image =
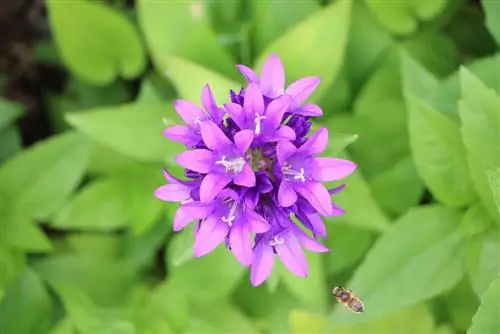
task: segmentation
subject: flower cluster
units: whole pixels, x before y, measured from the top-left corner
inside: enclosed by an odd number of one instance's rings
[[[194,256],[199,257],[208,254],[223,242],[241,264],[251,268],[251,281],[254,286],[261,284],[271,274],[276,254],[290,273],[305,277],[309,271],[303,248],[313,252],[324,252],[329,250],[317,240],[326,236],[326,228],[320,216],[338,216],[344,212],[331,201],[331,194],[341,191],[342,187],[329,190],[320,182],[339,180],[353,172],[356,166],[353,162],[341,159],[316,156],[324,151],[328,143],[328,131],[323,127],[310,136],[311,118],[323,115],[319,106],[305,102],[319,84],[320,79],[316,77],[306,77],[296,81],[285,89],[285,76],[283,66],[279,58],[273,54],[266,60],[260,77],[251,69],[243,65],[236,66],[248,82],[248,86],[237,92],[230,90],[230,102],[222,106],[217,104],[208,85],[204,88],[201,98],[202,108],[187,100],[176,100],[175,109],[184,121],[186,125],[175,125],[165,130],[164,135],[171,140],[185,144],[189,149],[176,157],[177,163],[185,169],[185,177],[189,180],[181,180],[164,171],[165,176],[169,183],[158,188],[155,193],[156,197],[164,201],[181,202],[174,218],[174,231],[180,231],[192,222],[196,222],[194,247]]]

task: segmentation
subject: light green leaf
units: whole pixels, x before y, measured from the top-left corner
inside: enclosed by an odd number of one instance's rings
[[[49,16],[53,34],[61,56],[69,70],[81,78],[91,83],[103,85],[112,82],[120,75],[128,79],[135,77],[144,70],[146,63],[146,56],[138,33],[130,21],[112,8],[105,5],[87,1],[65,1],[49,0],[48,5]]]
[[[488,178],[490,187],[493,195],[493,199],[499,211],[500,211],[500,168],[488,168],[487,173]]]
[[[424,186],[411,158],[407,157],[396,162],[393,168],[376,176],[370,183],[374,195],[378,203],[387,211],[394,214],[402,214],[419,203],[424,190]]]
[[[298,299],[306,308],[325,312],[329,296],[325,291],[328,291],[325,280],[325,274],[322,260],[323,254],[317,253],[306,253],[306,255],[309,267],[309,272],[307,278],[298,277],[284,270],[281,270],[280,280],[290,293]]]
[[[467,332],[467,334],[497,334],[500,327],[500,318],[498,315],[498,311],[500,308],[500,277],[497,277],[489,286],[485,293],[482,295],[480,307],[473,319],[473,323]]]
[[[8,246],[6,243],[2,242],[0,245],[0,268],[3,268],[0,271],[0,290],[5,292],[12,282],[16,280],[23,271],[25,267],[25,254],[20,251]],[[2,298],[0,298],[1,303]]]
[[[187,262],[179,266],[174,267],[168,262],[168,268],[172,282],[177,288],[183,290],[187,296],[194,300],[201,301],[208,301],[222,298],[232,292],[245,272],[244,268],[239,264],[231,253],[222,245],[213,252],[201,258]],[[198,279],[203,276],[203,280]]]
[[[334,274],[338,274],[351,267],[361,260],[372,244],[373,238],[373,232],[358,228],[354,226],[345,225],[327,224],[328,237],[325,244],[331,251],[324,255],[326,272],[329,275]]]
[[[3,144],[0,148],[0,163],[2,163],[6,160],[10,158],[22,150],[22,140],[21,135],[18,129],[14,126],[10,126],[2,132],[0,132],[0,142]]]
[[[92,146],[92,151],[88,168],[88,173],[103,174],[109,174],[114,173],[129,167],[134,166],[138,164],[137,160],[135,160],[122,154],[108,146],[107,146],[96,141],[95,140]]]
[[[472,318],[477,310],[479,305],[479,301],[471,287],[468,279],[464,279],[452,290],[443,297],[446,307],[446,311],[455,328],[461,331],[465,331],[470,327]]]
[[[86,185],[59,213],[51,224],[54,228],[63,229],[76,229],[108,231],[127,226],[129,222],[129,215],[127,214],[125,205],[122,194],[122,187],[118,179],[114,178],[103,178],[92,182]]]
[[[433,334],[455,334],[454,328],[449,325],[442,325],[438,327],[437,327]]]
[[[460,139],[459,126],[445,116],[417,98],[406,96],[410,111],[409,127],[410,135],[410,143],[416,166],[421,176],[435,197],[444,204],[451,207],[460,207],[471,203],[474,199],[474,191],[467,164],[465,149]]]
[[[213,303],[204,304],[200,303],[195,305],[193,312],[196,320],[200,320],[209,324],[217,329],[216,333],[224,333],[228,334],[239,333],[244,333],[255,334],[259,333],[256,329],[252,321],[239,311],[236,305],[230,304],[223,300],[220,300]],[[217,304],[217,308],[213,306]],[[200,331],[199,333],[204,333]]]
[[[496,40],[497,44],[500,44],[500,4],[496,1],[490,0],[482,2],[485,13],[486,19],[486,25],[489,31],[493,36]]]
[[[319,3],[315,0],[305,0],[303,1],[288,2],[280,1],[259,1],[251,2],[250,5],[253,13],[252,17],[255,29],[254,33],[256,53],[261,52],[265,47],[285,33],[320,8]],[[286,16],[282,14],[286,12]]]
[[[461,68],[460,74],[461,90],[461,95],[462,99],[459,104],[459,111],[462,122],[461,131],[464,143],[468,153],[468,157],[469,167],[476,191],[492,217],[500,224],[500,213],[494,201],[493,195],[488,181],[487,170],[489,166],[500,167],[500,130],[500,98],[495,92],[484,85],[481,81],[465,68]]]
[[[29,213],[25,212],[16,211],[12,209],[8,209],[0,223],[0,228],[2,232],[0,236],[0,241],[4,242],[14,248],[25,251],[32,252],[48,252],[52,250],[52,246],[50,241],[41,228],[37,226],[33,220],[26,216]]]
[[[4,297],[0,304],[0,332],[5,333],[28,334],[45,332],[50,328],[52,312],[53,312],[51,299],[42,282],[36,273],[27,268],[22,276],[13,284],[8,288]],[[17,317],[22,314],[22,321]]]
[[[270,53],[276,53],[283,62],[289,83],[305,76],[322,76],[321,84],[313,95],[312,100],[318,99],[327,92],[329,87],[334,81],[340,70],[344,60],[348,31],[350,23],[350,13],[351,1],[345,0],[340,0],[322,9],[288,31],[268,46],[258,58],[256,68],[260,69]]]
[[[83,112],[68,114],[66,120],[80,131],[94,140],[107,146],[126,156],[146,162],[162,162],[168,156],[173,156],[180,150],[180,146],[163,137],[162,133],[166,126],[174,124],[169,120],[177,116],[170,103],[161,103],[157,101],[147,102],[143,98],[133,103],[119,106],[98,108]],[[165,116],[170,124],[164,124]]]
[[[184,99],[190,100],[197,104],[201,101],[201,95],[203,87],[208,83],[218,104],[226,103],[229,99],[229,89],[239,90],[242,85],[240,83],[211,70],[203,67],[193,62],[183,59],[171,56],[165,61],[161,63],[161,70],[174,84],[180,97]]]
[[[15,200],[14,204],[17,209],[28,213],[29,217],[41,220],[48,218],[63,202],[80,181],[87,165],[91,148],[88,141],[81,135],[73,133],[60,134],[35,145],[10,159],[0,169],[0,187],[6,195]]]
[[[364,262],[359,266],[352,279],[347,286],[362,299],[365,305],[365,311],[362,318],[341,309],[334,310],[331,321],[339,326],[344,325],[363,322],[388,315],[398,310],[433,297],[451,288],[462,278],[464,271],[463,260],[464,248],[459,238],[454,237],[452,233],[460,220],[460,215],[441,206],[428,206],[411,210],[403,216],[384,234],[377,241],[365,258]]]
[[[447,2],[443,0],[429,1],[412,1],[384,2],[373,0],[366,0],[367,4],[378,21],[388,29],[391,33],[399,35],[405,35],[410,34],[416,31],[421,21],[430,21],[442,13],[446,7]]]
[[[468,275],[475,292],[478,296],[482,295],[489,285],[496,277],[500,276],[500,231],[496,228],[495,228],[472,239],[468,245],[467,254],[467,269]],[[482,218],[478,216],[478,220]],[[485,211],[483,215],[486,215]]]
[[[304,333],[319,334],[328,334],[330,331],[326,330],[327,320],[326,316],[315,315],[305,311],[301,310],[292,310],[290,313],[289,320],[292,334],[300,334]]]
[[[468,208],[464,215],[460,224],[456,232],[456,237],[466,239],[471,238],[488,230],[492,224],[491,218],[489,217],[487,212],[482,204],[474,204]]]
[[[156,66],[163,71],[167,69],[175,70],[175,65],[170,63],[170,58],[174,56],[184,58],[205,67],[235,78],[234,62],[217,40],[209,21],[207,3],[202,1],[159,1],[139,0],[137,4],[139,21],[149,48]],[[169,67],[164,67],[167,63]],[[189,79],[197,78],[194,76]]]
[[[73,326],[69,318],[67,317],[59,321],[56,325],[52,327],[49,333],[50,334],[76,334]]]
[[[194,224],[191,224],[181,231],[177,232],[169,246],[166,253],[168,257],[167,259],[168,263],[174,267],[181,265],[193,259],[194,228]]]
[[[10,124],[22,115],[23,111],[22,107],[17,104],[2,98],[0,98],[0,132],[7,128]]]

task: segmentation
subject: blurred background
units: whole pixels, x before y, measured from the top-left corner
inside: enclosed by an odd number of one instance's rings
[[[15,0],[0,3],[0,334],[258,333],[407,334],[499,334],[500,266],[500,97],[500,2],[475,0],[393,1],[361,0],[206,0]],[[347,179],[347,189],[333,198],[348,213],[326,221],[329,235],[325,242],[332,252],[324,254],[308,254],[310,273],[307,279],[294,277],[279,265],[265,285],[251,288],[248,274],[222,246],[205,258],[192,259],[193,230],[173,234],[171,224],[176,207],[153,198],[153,190],[164,182],[161,167],[183,175],[172,159],[182,148],[161,136],[164,127],[180,121],[172,106],[173,99],[184,98],[199,103],[202,86],[210,82],[219,104],[229,101],[229,89],[239,89],[244,83],[234,65],[243,63],[259,71],[265,57],[275,51],[284,61],[288,84],[303,76],[321,75],[321,86],[311,99],[325,111],[315,126],[327,126],[332,136],[327,154],[351,158],[360,168]],[[365,303],[366,312],[358,316],[339,306],[329,291],[337,284],[351,288]]]

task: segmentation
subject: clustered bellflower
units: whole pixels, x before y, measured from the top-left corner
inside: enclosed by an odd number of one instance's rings
[[[169,183],[156,189],[155,196],[164,201],[180,202],[173,224],[174,231],[180,231],[191,223],[195,223],[194,256],[199,257],[211,252],[223,242],[241,264],[251,269],[251,284],[257,286],[264,282],[271,273],[277,255],[287,269],[295,275],[305,277],[309,270],[303,248],[316,253],[329,251],[318,239],[326,236],[326,229],[321,217],[341,215],[344,211],[332,202],[331,195],[340,191],[342,187],[328,190],[321,182],[339,180],[352,173],[357,166],[351,161],[329,157],[318,157],[325,149],[329,141],[327,128],[322,128],[311,134],[311,119],[322,115],[322,109],[317,105],[305,102],[321,81],[318,77],[306,77],[296,81],[285,89],[285,75],[282,61],[273,53],[264,64],[260,77],[249,67],[242,65],[236,66],[249,83],[238,92],[229,91],[230,102],[218,106],[208,85],[204,87],[201,97],[201,107],[189,101],[179,100],[175,102],[175,109],[184,121],[185,125],[175,125],[165,130],[164,135],[171,140],[185,144],[188,149],[176,157],[176,162],[185,169],[186,180],[178,179],[165,170],[164,175]]]

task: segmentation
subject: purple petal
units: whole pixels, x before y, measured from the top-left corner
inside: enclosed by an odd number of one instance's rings
[[[180,154],[175,158],[177,163],[183,167],[200,173],[208,173],[213,164],[212,152],[208,150],[204,149],[196,149],[191,151],[187,151]]]
[[[200,190],[200,198],[201,202],[208,202],[213,200],[218,194],[231,180],[230,178],[224,175],[215,174],[211,173],[206,175],[203,179],[201,183]]]
[[[241,105],[234,103],[228,103],[224,105],[224,106],[229,115],[234,121],[238,126],[241,130],[247,128],[246,120],[243,108]]]
[[[183,204],[181,207],[186,215],[192,217],[196,219],[203,219],[210,215],[215,209],[215,206],[211,203],[191,202],[189,203]]]
[[[278,199],[280,206],[285,207],[289,207],[293,205],[297,200],[297,195],[290,182],[283,180],[282,180],[279,187],[278,195]]]
[[[246,154],[246,152],[250,146],[254,138],[254,132],[250,130],[242,130],[240,131],[234,135],[234,142],[236,146],[239,150],[241,154]]]
[[[177,178],[168,172],[168,170],[164,169],[163,168],[163,173],[166,180],[167,180],[171,183],[176,183],[183,184],[187,186],[189,186],[191,181],[187,181],[181,180]]]
[[[251,228],[249,229],[255,233],[263,233],[267,232],[270,228],[270,226],[266,220],[254,211],[252,210],[247,210],[245,214],[245,215],[250,227]]]
[[[291,236],[286,239],[284,243],[275,246],[275,250],[284,266],[292,273],[297,276],[306,277],[308,273],[308,265],[307,260],[303,251],[298,241],[295,236]]]
[[[326,182],[331,181],[339,180],[346,177],[352,173],[356,169],[357,165],[349,160],[335,158],[323,157],[314,158],[314,171],[313,175],[314,180]]]
[[[321,214],[325,216],[329,216],[332,214],[333,208],[329,193],[325,187],[321,183],[317,182],[307,182],[299,187],[296,187],[295,190],[303,197]]]
[[[268,245],[263,242],[257,244],[254,250],[254,256],[251,267],[251,284],[255,287],[263,283],[268,277],[271,273],[274,265],[274,254],[272,248]]]
[[[250,68],[244,65],[236,65],[237,68],[240,72],[246,79],[249,82],[259,83],[259,78],[257,74]]]
[[[254,209],[258,203],[258,202],[260,195],[259,190],[258,192],[256,188],[250,188],[245,192],[244,197],[244,202],[247,207],[251,209]]]
[[[329,194],[335,194],[341,192],[344,188],[345,190],[346,185],[344,184],[342,185],[341,185],[335,188],[329,189],[328,190]]]
[[[209,112],[212,117],[212,120],[217,124],[219,124],[222,120],[223,115],[223,111],[218,107],[212,92],[208,84],[206,84],[202,92],[202,98],[201,98],[204,109],[208,112]]]
[[[314,104],[307,104],[302,107],[297,108],[292,111],[296,114],[306,116],[318,117],[323,115],[323,111],[322,110],[318,105]]]
[[[251,187],[255,186],[256,182],[256,178],[254,172],[248,163],[245,163],[245,164],[242,171],[235,176],[233,180],[236,185],[238,185],[246,187]]]
[[[173,141],[182,143],[188,146],[193,146],[198,143],[201,139],[201,137],[193,131],[193,130],[186,126],[179,125],[175,125],[164,130],[163,135]]]
[[[195,120],[199,120],[205,118],[206,118],[206,113],[199,107],[190,101],[186,100],[176,100],[174,103],[174,107],[177,112],[187,125],[195,126]]]
[[[309,251],[321,253],[322,252],[328,252],[329,250],[328,248],[316,240],[312,238],[303,232],[299,229],[295,229],[295,234],[299,241],[301,245]]]
[[[177,232],[183,229],[188,225],[195,220],[194,218],[188,215],[187,215],[182,206],[180,207],[179,207],[175,214],[173,221],[173,230]]]
[[[260,88],[257,84],[250,83],[245,93],[244,104],[244,112],[247,113],[247,118],[254,118],[256,114],[263,115],[264,111],[264,100]]]
[[[265,117],[264,123],[266,124],[266,128],[274,130],[278,128],[285,113],[287,112],[292,101],[289,96],[283,96],[274,100],[267,106],[265,114],[266,118]]]
[[[326,148],[328,144],[328,130],[325,128],[321,128],[309,138],[306,143],[305,143],[299,148],[299,152],[304,153],[311,155],[317,154],[323,152]]]
[[[250,231],[246,227],[242,226],[233,226],[230,231],[229,237],[231,249],[232,252],[240,263],[246,267],[250,266],[253,257],[252,246],[252,241]]]
[[[219,193],[216,197],[223,200],[227,199],[231,199],[235,201],[237,201],[239,200],[239,196],[237,192],[232,189],[226,188],[219,192]]]
[[[232,143],[230,140],[216,124],[211,121],[205,121],[200,123],[200,129],[201,135],[205,144],[209,149],[214,150],[220,150],[232,145]]]
[[[283,165],[289,157],[293,155],[297,150],[297,148],[290,142],[286,140],[282,140],[278,142],[276,151],[277,157],[277,159],[280,165]]]
[[[294,130],[291,127],[284,125],[280,127],[276,133],[275,136],[278,141],[281,140],[287,140],[292,141],[296,139],[296,134]]]
[[[172,202],[180,202],[190,198],[190,194],[191,188],[188,187],[182,184],[178,184],[172,183],[174,184],[170,184],[164,185],[156,189],[154,195],[159,199],[163,201]]]
[[[211,252],[219,245],[223,242],[225,238],[229,231],[229,226],[226,224],[221,222],[219,217],[212,215],[202,222],[199,230],[196,236],[194,247],[194,256],[199,257],[203,256]]]
[[[326,237],[327,235],[326,227],[321,218],[320,215],[316,214],[311,214],[306,216],[315,233],[322,237]]]
[[[297,104],[302,104],[314,91],[318,86],[320,82],[320,77],[305,77],[294,82],[286,89],[285,93],[292,96],[295,100]]]
[[[278,56],[274,54],[271,54],[264,64],[261,75],[261,80],[260,82],[263,94],[270,98],[274,98],[279,96],[284,93],[285,78],[285,74],[282,62]]]

